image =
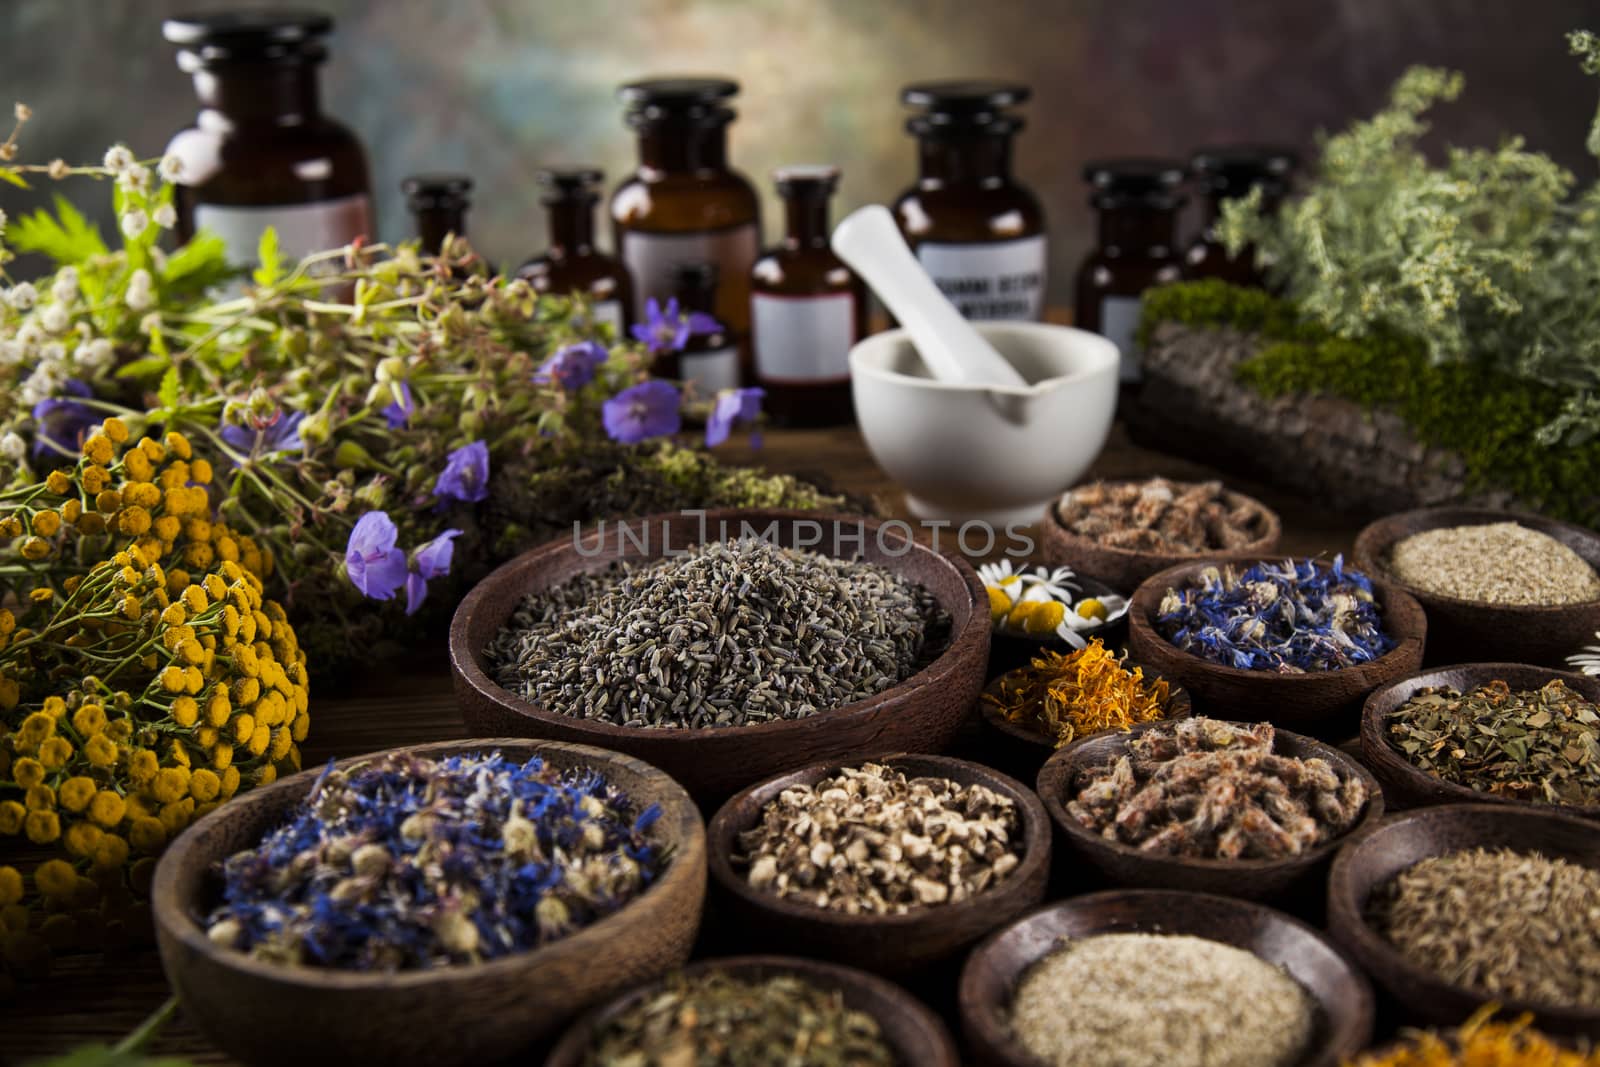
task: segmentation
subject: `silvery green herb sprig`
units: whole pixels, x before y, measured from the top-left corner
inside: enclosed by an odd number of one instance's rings
[[[618,911],[660,877],[668,858],[649,832],[661,811],[654,804],[638,812],[624,794],[593,769],[561,771],[534,757],[519,765],[498,753],[429,759],[401,753],[343,770],[329,766],[287,824],[223,863],[223,902],[206,920],[210,940],[270,961],[358,971],[392,971],[481,962],[543,945]]]
[[[1299,673],[1337,669],[1375,660],[1397,646],[1385,631],[1369,578],[1344,566],[1341,555],[1325,568],[1310,560],[1255,564],[1240,574],[1229,568],[1205,567],[1196,586],[1168,590],[1157,611],[1157,631],[1179,649],[1215,663],[1239,669]]]

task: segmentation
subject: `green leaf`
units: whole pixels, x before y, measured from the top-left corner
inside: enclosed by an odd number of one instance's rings
[[[158,399],[163,407],[170,409],[175,408],[179,401],[179,387],[180,383],[178,370],[176,366],[170,366],[163,377],[158,392]]]
[[[43,253],[60,265],[76,265],[92,257],[106,254],[108,249],[97,227],[64,197],[57,195],[54,200],[55,216],[42,209],[16,222],[7,231],[8,243],[18,251]]]
[[[268,226],[263,233],[258,246],[258,257],[260,265],[251,275],[260,287],[271,287],[281,276],[282,258],[277,234],[274,227]]]
[[[162,371],[170,366],[170,360],[162,356],[149,356],[127,363],[118,369],[115,376],[120,379],[143,378]]]
[[[10,184],[23,189],[31,189],[30,184],[18,173],[11,169],[0,168],[0,181],[4,181]]]
[[[169,257],[161,273],[161,278],[165,286],[202,289],[225,280],[232,271],[226,260],[226,245],[222,238],[207,230],[202,230]]]

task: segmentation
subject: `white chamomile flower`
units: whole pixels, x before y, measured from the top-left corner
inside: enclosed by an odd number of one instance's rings
[[[8,431],[0,440],[0,455],[15,461],[21,461],[26,455],[26,443],[20,435],[13,431]]]
[[[1036,569],[1035,585],[1048,596],[1067,604],[1072,603],[1074,597],[1082,588],[1071,580],[1076,576],[1071,567],[1063,566],[1048,572],[1043,566]]]
[[[175,154],[169,153],[160,160],[158,167],[161,178],[168,183],[175,183],[181,179],[184,168],[182,159]]]
[[[128,239],[135,239],[141,236],[149,226],[149,216],[141,209],[134,209],[123,214],[120,218],[119,223],[122,232]]]
[[[47,333],[58,334],[66,329],[70,321],[70,315],[64,303],[51,303],[40,308],[37,314],[40,324]]]
[[[163,229],[172,229],[177,223],[177,214],[173,204],[167,203],[156,208],[152,216],[154,222]]]
[[[115,173],[120,174],[129,167],[136,164],[136,160],[133,154],[125,145],[117,144],[106,151],[103,161],[105,168]]]
[[[6,294],[7,300],[14,309],[21,311],[27,311],[34,306],[38,298],[37,289],[30,283],[25,281],[15,284]]]
[[[1576,670],[1587,675],[1600,675],[1600,645],[1585,646],[1585,647],[1567,658],[1567,663]],[[1600,638],[1600,631],[1597,631],[1595,637]]]

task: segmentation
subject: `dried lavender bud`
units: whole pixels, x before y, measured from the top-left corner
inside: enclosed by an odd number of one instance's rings
[[[520,765],[494,753],[433,760],[401,753],[340,770],[330,766],[286,824],[222,863],[223,903],[206,919],[210,939],[269,961],[362,971],[394,971],[489,960],[549,942],[619,910],[656,880],[668,860],[648,832],[660,809],[635,810],[625,795],[593,770],[559,771],[535,757]]]
[[[1600,600],[1600,575],[1571,548],[1546,534],[1510,521],[1427,530],[1402,539],[1391,548],[1387,566],[1398,579],[1427,593],[1490,604],[1552,606]]]
[[[950,621],[929,592],[880,566],[776,546],[755,538],[710,543],[641,567],[620,564],[528,597],[485,652],[496,680],[507,689],[562,714],[638,727],[723,727],[799,718],[856,701],[900,683],[937,657],[945,643]]]
[[[1402,872],[1374,894],[1368,922],[1407,958],[1447,981],[1496,998],[1592,1009],[1600,1004],[1600,871],[1562,860],[1502,848],[1465,850],[1425,859]]]
[[[1364,781],[1319,758],[1302,759],[1273,753],[1275,731],[1269,722],[1249,727],[1201,717],[1149,729],[1131,742],[1132,753],[1078,777],[1065,808],[1079,824],[1111,841],[1136,847],[1151,854],[1216,859],[1279,859],[1303,854],[1348,830],[1359,818],[1369,798]]]
[[[1369,578],[1344,567],[1342,557],[1337,557],[1326,569],[1311,561],[1285,560],[1280,566],[1262,562],[1239,574],[1232,569],[1203,568],[1198,586],[1169,590],[1158,609],[1155,629],[1182,651],[1231,668],[1296,673],[1331,670],[1373,661],[1397,646],[1385,631]]]
[[[763,808],[758,826],[740,834],[732,862],[746,870],[750,886],[778,897],[851,914],[903,914],[919,908],[963,901],[1005,879],[1021,862],[1014,838],[1021,824],[1014,801],[983,786],[961,784],[939,777],[908,778],[894,768],[869,763],[808,785],[790,787]]]
[[[1113,484],[1096,482],[1069,490],[1058,503],[1058,516],[1069,531],[1110,547],[1175,555],[1241,548],[1265,536],[1267,523],[1265,511],[1253,503],[1237,503],[1241,498],[1229,493],[1220,482],[1181,483],[1158,477],[1135,483]]]

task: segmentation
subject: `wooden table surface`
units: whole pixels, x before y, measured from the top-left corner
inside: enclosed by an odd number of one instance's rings
[[[88,1042],[115,1043],[163,1004],[170,994],[153,947],[128,950],[115,956],[83,955],[59,958],[48,981],[23,990],[0,1009],[0,1064],[20,1064]],[[424,653],[424,662],[403,672],[378,671],[352,695],[319,698],[313,689],[311,734],[303,747],[306,766],[379,749],[468,736],[452,698],[441,634],[435,650]],[[894,509],[904,508],[896,490],[871,459],[855,429],[770,432],[759,452],[737,444],[719,450],[729,462],[757,463],[779,472],[825,472],[840,490],[879,498]],[[1299,555],[1350,551],[1358,526],[1313,503],[1232,478],[1228,482],[1279,511],[1284,525],[1283,551]],[[1116,478],[1164,475],[1192,481],[1221,476],[1204,464],[1204,441],[1184,458],[1152,452],[1130,443],[1118,427],[1090,476]],[[153,1052],[187,1056],[200,1063],[231,1063],[179,1016],[152,1045]],[[262,1019],[263,1025],[293,1026],[294,1019]]]

